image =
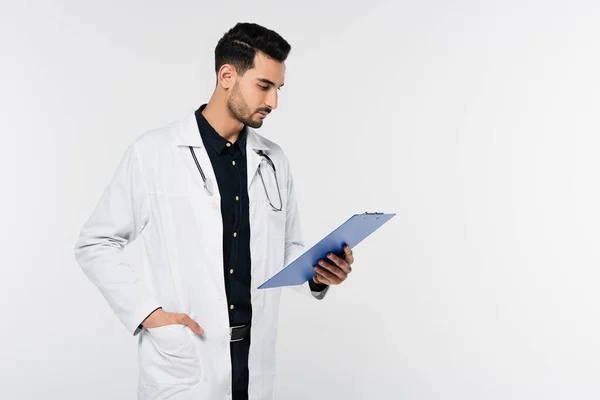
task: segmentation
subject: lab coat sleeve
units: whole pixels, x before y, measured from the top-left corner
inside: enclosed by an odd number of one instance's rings
[[[297,200],[295,193],[293,178],[290,169],[289,162],[287,165],[287,204],[285,242],[285,260],[284,265],[287,265],[305,252],[305,245],[302,236]],[[312,285],[314,288],[319,287],[320,291],[313,291],[308,281],[302,285],[288,286],[300,294],[311,296],[319,300],[323,300],[330,286],[320,287],[316,284]]]
[[[135,142],[127,148],[116,171],[90,216],[83,226],[74,249],[75,257],[83,271],[105,298],[115,314],[131,334],[136,335],[140,330],[139,325],[148,315],[161,306],[146,286],[127,262],[123,251],[126,245],[134,240],[140,235],[148,221],[148,210],[149,204],[143,176],[142,176],[138,151]]]

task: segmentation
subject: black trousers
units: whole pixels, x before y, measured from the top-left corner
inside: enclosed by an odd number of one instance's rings
[[[249,378],[248,359],[250,343],[250,334],[248,337],[243,340],[235,342],[230,342],[232,374],[232,400],[248,400],[248,386]]]

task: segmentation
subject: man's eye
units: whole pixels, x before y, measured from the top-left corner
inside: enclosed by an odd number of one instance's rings
[[[267,86],[258,85],[262,90],[266,90],[270,87]]]

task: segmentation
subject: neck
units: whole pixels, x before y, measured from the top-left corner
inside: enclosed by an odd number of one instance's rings
[[[232,116],[227,105],[227,100],[215,93],[210,99],[202,113],[208,122],[217,132],[221,136],[233,143],[236,141],[245,125]]]

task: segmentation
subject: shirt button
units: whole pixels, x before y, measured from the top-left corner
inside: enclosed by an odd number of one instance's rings
[[[234,309],[234,305],[230,305],[230,309],[233,310]]]
[[[239,201],[239,196],[235,196],[236,201]]]
[[[226,145],[227,147],[231,147],[231,143],[229,142],[227,142]]]
[[[230,269],[229,272],[231,274],[233,274],[234,270],[232,269]]]
[[[233,237],[237,237],[237,233],[235,231],[233,234]]]
[[[234,161],[232,161],[232,165],[234,165],[235,167],[236,162]]]

